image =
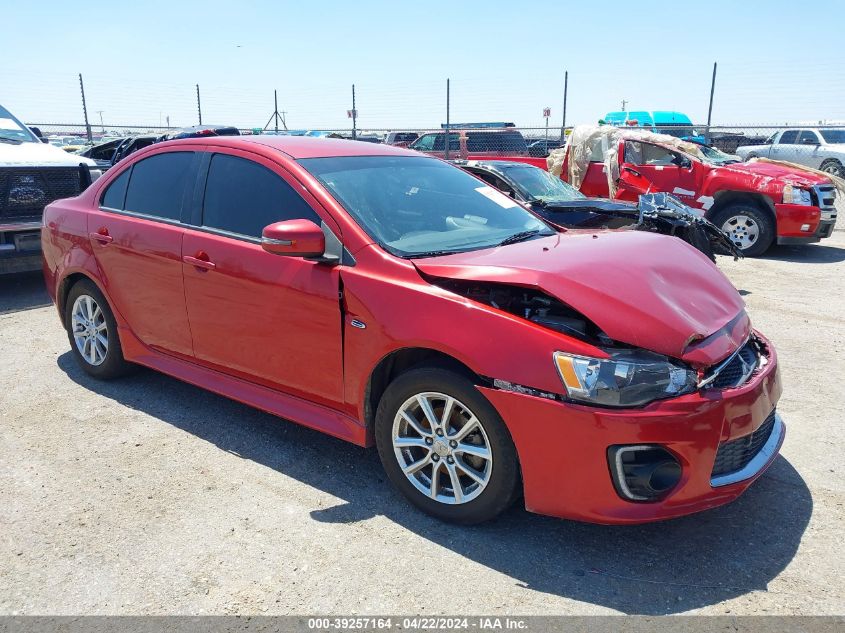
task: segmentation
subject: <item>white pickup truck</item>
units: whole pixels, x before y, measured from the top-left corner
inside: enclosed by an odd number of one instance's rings
[[[845,129],[821,128],[800,128],[796,127],[779,131],[768,138],[764,144],[737,147],[736,154],[744,161],[757,157],[791,162],[820,170],[833,175],[845,178]]]
[[[45,206],[54,200],[78,195],[92,179],[99,177],[100,173],[97,169],[90,169],[90,177],[82,165],[97,167],[93,160],[66,152],[43,141],[0,104],[0,274],[38,270],[41,266],[40,233],[42,212]]]

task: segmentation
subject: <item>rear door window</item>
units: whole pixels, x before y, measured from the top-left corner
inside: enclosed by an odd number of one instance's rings
[[[186,188],[194,183],[192,165],[194,152],[169,152],[155,155],[135,163],[132,167],[126,195],[124,209],[153,217],[175,220],[180,219]]]
[[[815,132],[808,130],[804,130],[800,132],[798,140],[798,144],[812,145],[819,144],[819,139]]]
[[[795,144],[797,140],[798,134],[798,130],[785,130],[781,136],[778,144]]]
[[[203,204],[203,226],[248,237],[259,238],[267,225],[281,221],[295,219],[308,219],[319,225],[322,220],[311,207],[285,180],[265,167],[250,160],[225,154],[215,154],[210,162]]]

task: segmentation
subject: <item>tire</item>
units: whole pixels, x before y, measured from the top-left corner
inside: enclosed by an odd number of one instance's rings
[[[776,232],[775,222],[769,214],[750,203],[736,203],[719,210],[712,216],[712,222],[728,235],[729,239],[740,249],[744,256],[753,257],[761,255],[768,250],[775,240]]]
[[[411,503],[423,511],[444,521],[461,524],[476,524],[492,519],[507,509],[521,492],[519,465],[516,450],[506,426],[497,411],[466,377],[452,371],[436,367],[420,367],[402,374],[388,386],[378,405],[375,424],[375,438],[380,458],[389,480]],[[453,400],[444,432],[428,422],[421,402],[426,401],[436,422],[441,422],[448,398]],[[402,468],[422,462],[428,462],[407,476]],[[403,443],[400,447],[394,446],[394,438]],[[403,411],[417,424],[410,424]],[[471,424],[471,415],[477,420],[477,425]],[[481,457],[486,452],[489,458]]]
[[[81,280],[72,286],[68,293],[64,309],[64,319],[69,342],[76,361],[85,372],[94,377],[105,380],[119,377],[131,370],[132,365],[124,359],[114,317],[106,299],[94,283],[89,280]],[[74,332],[87,332],[78,339]]]
[[[839,161],[835,159],[828,159],[821,164],[820,169],[822,171],[840,178],[845,178],[845,169]]]

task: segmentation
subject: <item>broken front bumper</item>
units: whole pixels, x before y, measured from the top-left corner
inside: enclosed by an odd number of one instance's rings
[[[774,348],[767,344],[769,362],[740,387],[725,390],[709,389],[672,399],[655,402],[641,409],[620,410],[591,407],[488,388],[480,388],[505,420],[517,449],[522,470],[526,509],[537,513],[590,522],[613,524],[637,523],[672,518],[716,507],[736,499],[774,460],[785,436],[785,426],[774,410],[782,391]],[[615,488],[607,455],[609,446],[644,445],[659,446],[672,454],[681,466],[681,479],[670,492],[658,501],[640,502],[623,499]],[[771,430],[748,463],[728,474],[715,469],[720,448],[731,449],[731,443],[750,445],[756,431],[763,432],[770,417],[773,421]]]

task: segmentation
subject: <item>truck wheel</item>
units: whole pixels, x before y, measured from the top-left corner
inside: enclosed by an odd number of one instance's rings
[[[126,374],[133,367],[124,359],[117,329],[116,322],[105,298],[95,284],[88,280],[81,280],[72,286],[68,294],[65,305],[65,323],[72,352],[77,362],[86,373],[99,379],[110,379]]]
[[[713,223],[721,229],[745,256],[752,257],[761,255],[771,246],[775,239],[776,231],[775,224],[771,216],[749,203],[738,203],[726,207],[716,212],[713,217]]]
[[[828,159],[821,165],[820,169],[824,172],[841,178],[845,178],[845,169],[839,161],[835,159]]]
[[[520,477],[516,451],[507,428],[496,410],[466,377],[445,369],[424,366],[402,374],[389,385],[378,406],[375,425],[375,438],[382,464],[393,485],[412,503],[425,512],[445,521],[463,524],[475,524],[494,518],[510,506],[518,494]]]

